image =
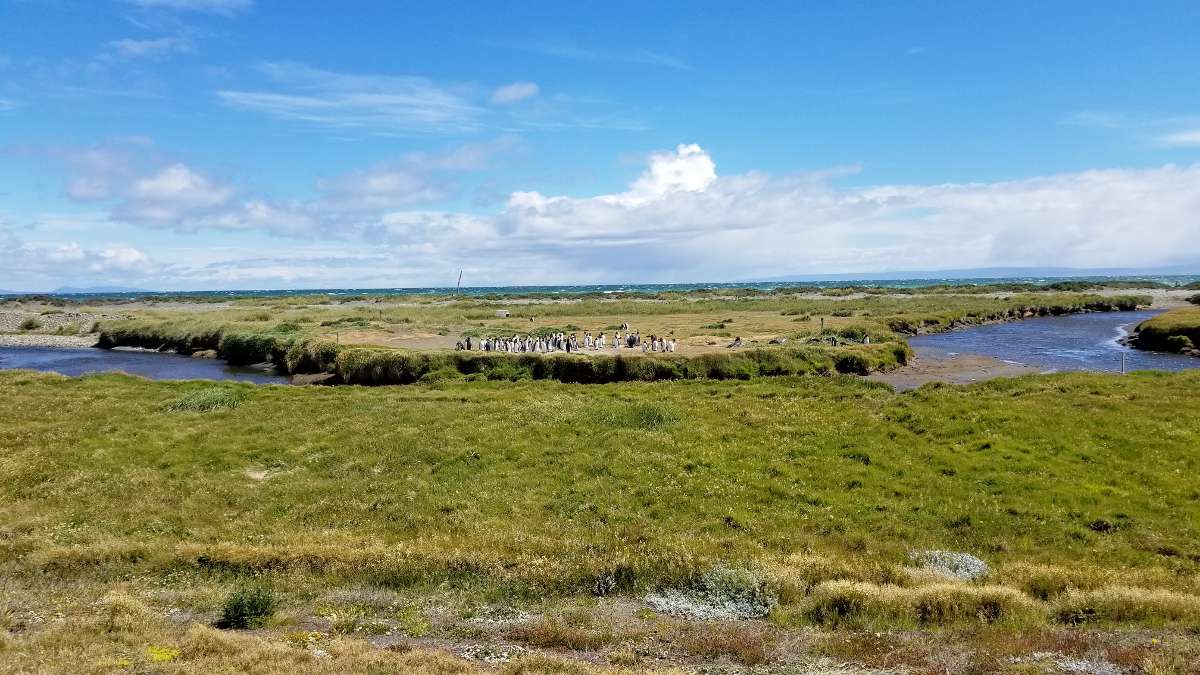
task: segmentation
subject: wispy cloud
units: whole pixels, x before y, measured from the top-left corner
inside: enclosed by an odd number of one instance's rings
[[[127,4],[149,10],[162,10],[214,14],[224,16],[232,16],[248,10],[253,6],[253,0],[122,0]]]
[[[1200,128],[1165,134],[1159,137],[1160,144],[1170,147],[1200,147]]]
[[[682,70],[692,70],[691,66],[677,57],[649,50],[641,49],[610,51],[585,48],[577,45],[554,43],[496,42],[496,46],[580,61],[622,63],[654,66]]]
[[[1093,111],[1076,112],[1065,117],[1061,123],[1065,125],[1096,129],[1119,129],[1129,124],[1129,120],[1126,116],[1119,113],[1107,111]]]
[[[496,105],[507,105],[515,103],[537,96],[540,90],[538,85],[534,82],[520,81],[499,87],[492,93],[491,102]]]
[[[542,96],[540,87],[535,82],[517,81],[491,90],[469,83],[445,83],[418,76],[359,74],[329,71],[297,63],[260,63],[255,70],[262,79],[261,86],[220,90],[216,94],[224,104],[237,109],[269,115],[277,119],[305,123],[343,132],[394,135],[473,133],[489,129],[506,132],[534,129],[600,128],[625,130],[646,128],[628,109],[615,103],[593,99],[578,99],[562,94]]]
[[[397,133],[470,131],[478,128],[484,111],[462,95],[423,77],[405,76],[356,75],[323,70],[296,63],[263,63],[257,69],[273,88],[267,89],[218,91],[219,98],[230,107],[263,113],[279,119],[306,122],[340,129],[366,129]]]
[[[16,100],[4,98],[0,98],[0,112],[5,112],[13,110],[20,107],[20,103]]]
[[[126,39],[118,40],[107,43],[108,51],[106,55],[129,59],[137,59],[142,58],[155,59],[178,53],[187,53],[194,50],[194,45],[191,39],[184,37],[168,36],[159,38],[145,39]]]

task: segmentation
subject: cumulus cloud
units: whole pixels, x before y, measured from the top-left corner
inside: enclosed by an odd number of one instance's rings
[[[498,105],[506,105],[516,103],[537,96],[539,92],[539,87],[535,82],[520,81],[499,87],[492,93],[491,102]]]
[[[135,247],[125,244],[104,245],[97,248],[86,248],[76,242],[54,243],[26,242],[7,230],[0,229],[0,258],[5,261],[5,268],[0,277],[0,283],[16,290],[46,290],[73,281],[87,285],[106,282],[120,283],[130,278],[140,278],[158,273],[159,268],[147,255]]]
[[[117,208],[116,218],[137,222],[162,225],[178,222],[188,217],[227,205],[235,194],[233,188],[217,181],[181,163],[173,163],[152,174],[134,180],[126,192],[124,202]]]
[[[362,285],[382,276],[388,286],[436,283],[451,270],[464,269],[474,284],[724,280],[811,273],[867,272],[1003,266],[1132,267],[1200,263],[1200,165],[1085,171],[1002,182],[841,186],[839,179],[854,168],[776,176],[760,172],[721,175],[713,157],[699,145],[681,144],[674,150],[649,154],[645,168],[621,191],[582,197],[516,191],[493,213],[465,213],[424,208],[420,201],[449,189],[436,175],[419,173],[420,159],[449,166],[479,166],[489,154],[478,148],[461,148],[438,155],[413,156],[322,181],[316,199],[290,202],[258,199],[186,166],[168,163],[121,186],[104,185],[94,190],[118,200],[111,217],[119,219],[144,204],[154,218],[135,221],[179,229],[260,230],[319,245],[326,256],[336,246],[340,260],[361,259],[363,267],[334,272],[326,261],[323,285]],[[283,255],[254,268],[275,275],[287,262]]]

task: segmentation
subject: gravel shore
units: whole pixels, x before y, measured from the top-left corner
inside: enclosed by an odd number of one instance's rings
[[[93,334],[85,335],[56,335],[34,334],[0,334],[0,347],[49,347],[72,348],[86,348],[95,346],[97,342],[97,335]]]

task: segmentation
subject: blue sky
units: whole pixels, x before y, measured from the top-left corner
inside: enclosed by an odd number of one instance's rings
[[[350,6],[252,0],[0,0],[0,256],[0,289],[41,290],[61,285],[124,285],[166,289],[445,285],[463,268],[469,284],[711,281],[796,274],[1001,266],[1141,267],[1200,264],[1200,7],[1191,2],[1065,2],[1017,7],[1002,3],[344,3]]]

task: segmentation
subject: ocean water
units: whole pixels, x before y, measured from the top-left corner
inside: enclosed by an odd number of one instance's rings
[[[947,278],[880,280],[855,280],[657,284],[623,284],[463,287],[330,288],[300,289],[196,291],[153,291],[74,293],[42,293],[37,295],[84,301],[96,299],[128,300],[146,297],[192,297],[209,299],[227,297],[268,297],[310,295],[350,296],[409,295],[439,295],[458,294],[471,297],[495,295],[588,295],[647,294],[701,290],[744,289],[771,291],[783,288],[810,288],[815,290],[856,286],[902,288],[918,288],[937,285],[979,285],[1013,283],[1041,284],[1064,281],[1127,281],[1132,279],[1176,285],[1200,281],[1200,275],[1170,275],[1165,276],[1112,277],[1106,276],[1055,277]]]

